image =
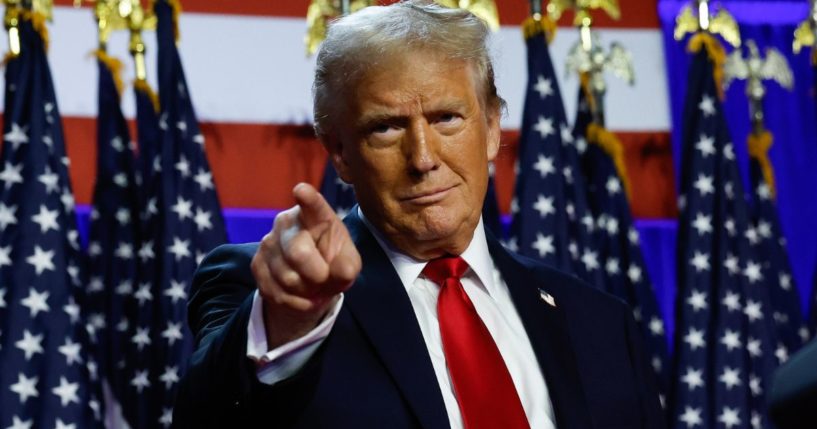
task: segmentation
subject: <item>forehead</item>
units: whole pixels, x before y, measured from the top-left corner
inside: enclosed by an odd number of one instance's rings
[[[450,102],[454,99],[459,99],[464,102],[478,99],[479,90],[477,86],[475,68],[471,63],[465,60],[448,58],[438,53],[419,51],[410,51],[378,62],[364,72],[357,81],[353,90],[348,92],[347,102],[353,111],[377,106],[386,107],[396,107],[407,104],[438,102]]]

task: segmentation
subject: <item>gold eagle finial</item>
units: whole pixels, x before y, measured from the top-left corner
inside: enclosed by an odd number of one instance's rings
[[[679,41],[683,39],[686,34],[701,31],[706,31],[710,33],[719,35],[735,48],[741,45],[740,35],[737,23],[728,11],[721,7],[718,9],[717,13],[713,14],[708,0],[695,0],[697,8],[697,14],[693,13],[693,8],[689,5],[685,6],[679,15],[676,19],[676,26],[674,32],[674,38]]]

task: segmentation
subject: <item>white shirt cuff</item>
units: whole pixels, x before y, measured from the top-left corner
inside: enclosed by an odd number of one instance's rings
[[[343,294],[327,315],[313,330],[301,337],[270,350],[267,343],[265,326],[263,316],[263,301],[256,289],[253,300],[248,326],[247,357],[256,363],[256,375],[261,383],[271,385],[290,377],[299,371],[315,352],[329,334],[337,318],[344,299]]]

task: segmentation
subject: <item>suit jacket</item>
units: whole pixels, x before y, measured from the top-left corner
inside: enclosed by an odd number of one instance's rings
[[[770,414],[778,429],[811,428],[817,427],[817,338],[798,351],[784,364],[775,371],[769,397],[770,407]]]
[[[414,312],[404,287],[383,250],[354,211],[344,221],[363,260],[362,270],[352,287],[346,292],[345,301],[331,332],[315,354],[295,376],[271,386],[258,382],[254,365],[246,356],[247,328],[255,283],[249,267],[258,243],[221,246],[205,258],[195,276],[189,307],[189,323],[198,344],[181,384],[174,414],[174,427],[245,427],[259,421],[276,428],[444,428],[450,426],[440,389]],[[506,251],[495,238],[488,236],[489,251],[506,284],[529,337],[546,382],[559,429],[604,428],[665,428],[653,378],[631,312],[622,302],[584,284],[578,279]],[[540,296],[542,290],[554,296],[556,307],[547,304]]]

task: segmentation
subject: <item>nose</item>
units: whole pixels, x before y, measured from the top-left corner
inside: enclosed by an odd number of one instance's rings
[[[406,154],[408,161],[410,172],[415,175],[423,175],[439,167],[440,161],[439,151],[441,147],[429,123],[424,118],[412,122],[406,135],[405,146]]]

